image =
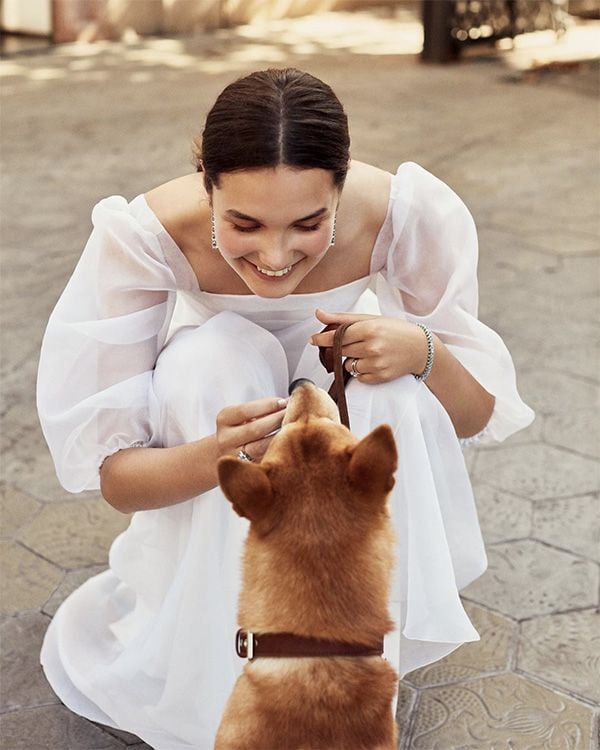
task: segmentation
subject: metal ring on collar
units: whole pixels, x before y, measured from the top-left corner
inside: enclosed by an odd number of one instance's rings
[[[248,454],[244,448],[245,447],[243,447],[239,450],[237,455],[239,459],[251,462],[253,461],[253,458]]]

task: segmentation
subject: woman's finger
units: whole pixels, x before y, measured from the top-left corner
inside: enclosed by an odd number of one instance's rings
[[[226,444],[232,448],[238,448],[246,444],[258,441],[266,437],[271,433],[281,428],[285,412],[284,409],[278,413],[256,418],[241,425],[237,425],[226,428]]]
[[[365,340],[365,328],[358,322],[348,328],[344,333],[342,341],[344,345],[358,343]],[[332,347],[334,342],[335,331],[327,331],[327,332],[315,334],[311,337],[310,342],[317,346]]]
[[[288,399],[284,399],[275,397],[268,397],[226,407],[220,411],[217,417],[217,424],[233,426],[242,424],[249,421],[258,419],[266,415],[270,415],[276,413],[283,413],[287,405]]]

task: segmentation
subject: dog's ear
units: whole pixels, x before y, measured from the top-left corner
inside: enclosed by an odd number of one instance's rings
[[[228,500],[232,503],[233,508],[240,516],[248,518],[252,522],[259,522],[268,512],[272,504],[272,489],[265,468],[253,463],[236,458],[226,456],[219,459],[217,467],[220,486]]]
[[[348,475],[350,483],[362,491],[370,491],[375,490],[387,495],[394,486],[394,479],[393,475],[397,467],[397,450],[392,430],[389,425],[383,424],[376,428],[364,438],[353,448],[348,470]]]

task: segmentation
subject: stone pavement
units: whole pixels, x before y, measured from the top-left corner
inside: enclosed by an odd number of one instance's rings
[[[407,675],[401,685],[398,717],[403,750],[591,749],[597,747],[600,712],[600,613],[599,419],[600,372],[598,351],[599,279],[598,65],[593,63],[530,74],[511,64],[510,56],[478,53],[451,67],[422,67],[417,58],[419,28],[410,18],[385,21],[372,14],[338,15],[204,36],[101,44],[91,48],[66,46],[49,53],[16,57],[3,62],[2,158],[2,447],[1,746],[6,750],[94,750],[144,746],[137,737],[93,724],[67,711],[48,686],[37,660],[43,633],[60,602],[87,578],[106,568],[108,546],[129,521],[94,493],[70,495],[59,486],[36,418],[34,388],[40,342],[47,318],[89,234],[91,205],[110,194],[133,196],[190,169],[189,142],[219,90],[237,75],[271,65],[297,65],[329,81],[346,105],[351,120],[354,156],[394,171],[401,161],[415,160],[455,188],[474,214],[480,237],[480,316],[503,336],[515,359],[521,396],[538,412],[532,427],[497,446],[466,449],[489,557],[489,570],[461,594],[482,641],[463,646],[444,660]]]

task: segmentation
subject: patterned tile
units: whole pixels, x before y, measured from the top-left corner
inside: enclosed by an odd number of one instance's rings
[[[595,563],[581,559],[531,540],[513,542],[490,545],[487,550],[489,565],[485,573],[461,592],[465,597],[515,618],[520,619],[578,608],[596,606],[598,597],[599,571]]]
[[[58,586],[64,574],[60,569],[16,543],[3,539],[0,543],[0,566],[2,573],[0,580],[0,613],[10,615],[29,610],[39,610]]]
[[[0,536],[5,537],[11,537],[23,526],[31,520],[41,507],[41,503],[30,496],[10,486],[3,485],[0,489]]]
[[[586,750],[592,746],[593,714],[590,708],[564,696],[533,683],[518,675],[507,674],[490,677],[461,685],[426,689],[421,695],[409,749],[414,750]]]
[[[65,706],[47,706],[13,712],[0,716],[0,732],[5,750],[121,750],[125,747],[124,742],[115,738],[92,723],[70,711]]]
[[[564,497],[593,492],[600,490],[600,464],[594,460],[573,454],[565,450],[541,444],[528,445],[482,451],[475,468],[475,478],[521,497],[536,500]]]
[[[520,624],[521,633],[518,646],[517,667],[526,672],[539,677],[557,686],[582,696],[600,706],[600,612],[592,610],[543,616]]]
[[[576,452],[600,459],[600,419],[598,419],[598,409],[591,403],[587,408],[567,411],[548,416],[545,420],[543,432],[544,441],[552,445],[566,447]]]
[[[519,381],[521,388],[521,392],[527,396],[526,402],[539,414],[563,414],[573,410],[594,408],[600,404],[600,387],[592,382],[561,372],[549,370],[545,367],[540,367],[539,363],[528,368],[519,370]]]
[[[518,626],[510,620],[471,603],[465,602],[465,610],[480,635],[480,641],[464,644],[443,659],[414,671],[405,676],[405,681],[420,688],[459,682],[475,677],[508,669],[512,645]]]
[[[530,535],[532,522],[532,507],[530,502],[483,483],[477,483],[474,487],[474,492],[477,509],[484,539],[487,544],[526,537]]]
[[[552,500],[542,503],[535,503],[533,510],[533,527],[532,536],[537,539],[600,562],[600,495],[586,495],[559,500]]]
[[[45,506],[41,512],[21,535],[20,539],[29,547],[64,568],[71,569],[89,565],[105,563],[110,545],[114,538],[129,525],[129,517],[113,509],[103,500],[57,502]]]
[[[60,703],[46,679],[39,661],[39,655],[43,638],[50,621],[48,617],[37,613],[8,618],[0,626],[0,640],[2,644],[0,659],[2,678],[2,693],[0,703],[0,712],[50,703]]]
[[[48,601],[43,606],[42,610],[46,615],[54,616],[59,606],[70,594],[91,577],[100,573],[107,569],[108,565],[102,564],[83,568],[67,572],[63,580],[58,588],[54,592]]]

